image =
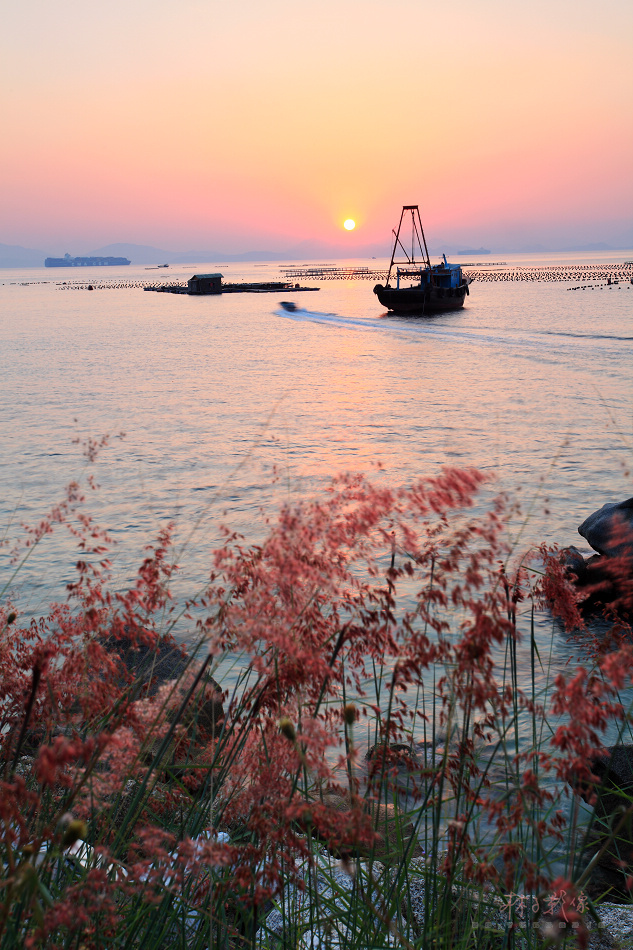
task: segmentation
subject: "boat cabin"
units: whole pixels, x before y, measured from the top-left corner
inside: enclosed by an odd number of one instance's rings
[[[433,286],[447,289],[458,288],[462,283],[461,265],[448,263],[445,256],[442,262],[429,268],[424,266],[415,268],[408,266],[396,268],[397,284],[397,289],[400,289],[400,280],[412,279],[421,284],[429,284],[429,276]]]
[[[456,264],[449,264],[444,256],[444,262],[433,268],[434,282],[436,286],[448,288],[454,288],[459,287],[462,282],[461,269],[460,265]]]
[[[188,294],[218,294],[222,292],[222,279],[223,275],[218,273],[212,274],[202,274],[192,276],[188,281]]]

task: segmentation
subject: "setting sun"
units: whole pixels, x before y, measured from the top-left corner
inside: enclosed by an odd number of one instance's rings
[[[349,231],[353,230],[355,227],[355,221],[352,219],[347,219],[344,223],[344,228]]]

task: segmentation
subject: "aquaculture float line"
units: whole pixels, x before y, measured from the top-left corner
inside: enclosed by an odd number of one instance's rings
[[[461,264],[471,281],[531,281],[540,282],[563,281],[627,281],[633,279],[633,262],[579,265],[547,265],[536,267],[507,266],[490,264],[484,265]],[[366,267],[354,268],[325,267],[321,268],[292,268],[283,273],[287,279],[308,278],[319,280],[386,280],[388,271],[371,269]]]
[[[578,282],[579,286],[566,289],[586,289],[590,282],[602,282],[605,287],[633,282],[633,262],[594,265],[556,265],[536,267],[512,267],[489,265],[481,267],[466,264],[462,266],[470,281],[495,282],[505,281],[542,282]],[[326,267],[294,269],[285,272],[286,282],[278,281],[222,285],[221,293],[251,292],[277,292],[283,290],[304,291],[315,290],[319,288],[293,285],[290,281],[300,278],[307,278],[320,282],[334,280],[386,280],[387,274],[386,270],[371,270],[367,268],[349,268]],[[58,289],[69,290],[139,289],[171,293],[188,293],[188,286],[176,280],[168,281],[127,280],[103,278],[88,284],[85,280],[67,281],[58,284]]]

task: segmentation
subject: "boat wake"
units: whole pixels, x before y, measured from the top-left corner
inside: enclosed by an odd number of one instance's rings
[[[300,323],[314,323],[340,330],[355,330],[399,336],[413,342],[419,341],[490,346],[516,351],[526,350],[532,353],[539,351],[544,358],[565,358],[587,347],[606,349],[612,344],[621,346],[622,342],[633,342],[631,338],[613,337],[602,334],[591,335],[575,334],[555,334],[550,331],[525,331],[513,329],[506,330],[503,335],[469,327],[459,328],[437,323],[433,318],[398,317],[394,315],[369,318],[359,318],[345,317],[335,313],[315,312],[296,306],[294,311],[281,307],[275,311],[276,315]],[[567,340],[560,338],[567,336]]]
[[[289,310],[285,308],[281,308],[274,312],[279,316],[297,322],[302,322],[317,323],[334,327],[341,328],[361,329],[365,330],[374,331],[383,329],[378,321],[370,319],[364,319],[346,318],[334,313],[327,313],[315,312],[297,307],[293,310]]]

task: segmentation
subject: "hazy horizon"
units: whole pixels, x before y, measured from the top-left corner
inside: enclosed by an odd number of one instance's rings
[[[98,248],[73,247],[71,252],[57,250],[31,249],[0,243],[0,268],[42,267],[45,257],[63,257],[66,252],[72,256],[115,256],[128,258],[132,264],[145,265],[165,263],[176,265],[210,262],[224,263],[281,262],[347,259],[352,260],[389,259],[392,248],[385,245],[359,246],[354,254],[338,245],[306,241],[292,247],[284,249],[253,249],[230,253],[217,248],[190,248],[186,251],[120,242]],[[596,243],[555,248],[537,244],[514,248],[463,247],[447,242],[429,242],[429,250],[432,257],[438,257],[443,253],[457,260],[466,253],[489,255],[491,262],[500,255],[515,256],[519,255],[586,254],[621,254],[633,250],[633,242],[618,246]]]
[[[196,240],[194,236],[162,241],[153,240],[151,234],[147,239],[130,240],[115,234],[107,241],[93,241],[78,234],[64,239],[59,236],[45,237],[38,243],[31,240],[28,244],[10,240],[11,236],[0,232],[0,248],[16,247],[40,252],[53,256],[63,256],[67,251],[71,256],[105,252],[108,247],[127,246],[156,249],[179,255],[200,251],[231,255],[253,254],[258,251],[283,255],[287,251],[295,252],[305,245],[308,256],[312,253],[331,253],[335,256],[374,256],[380,253],[390,254],[393,238],[390,229],[383,239],[371,242],[362,239],[367,237],[357,229],[353,235],[342,240],[339,232],[333,232],[328,240],[320,240],[305,233],[284,239],[273,234],[261,238],[248,232],[226,241],[221,237]],[[430,233],[425,224],[428,243],[438,249],[443,247],[452,251],[485,247],[496,253],[546,250],[557,251],[596,249],[603,244],[614,250],[633,249],[633,226],[623,223],[620,227],[569,227],[556,230],[519,228],[497,234],[492,227],[474,227],[468,231],[461,229],[446,235]],[[397,225],[401,207],[394,207],[392,227]],[[460,232],[465,236],[460,241]]]

